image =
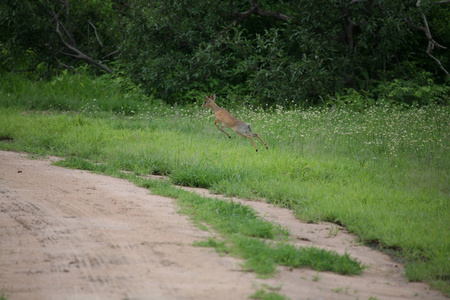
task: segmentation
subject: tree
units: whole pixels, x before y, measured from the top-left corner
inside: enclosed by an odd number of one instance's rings
[[[445,82],[444,63],[450,59],[447,52],[433,52],[432,46],[442,45],[439,41],[445,31],[428,27],[427,32],[435,32],[431,40],[430,51],[420,51],[425,36],[418,29],[425,17],[435,20],[437,12],[433,7],[443,5],[428,1],[419,5],[414,1],[343,0],[265,1],[261,0],[217,2],[201,1],[152,1],[131,1],[131,16],[127,23],[127,41],[123,46],[122,57],[132,78],[146,86],[149,92],[165,99],[180,99],[194,90],[207,91],[214,88],[218,94],[239,93],[267,103],[313,103],[328,95],[349,88],[360,90],[371,89],[380,81],[399,77],[424,82],[422,72],[433,73],[435,81]]]
[[[446,48],[450,43],[450,0],[407,0],[403,1],[375,0],[287,0],[280,1],[248,0],[211,1],[207,0],[87,0],[79,1],[57,0],[0,0],[0,45],[3,70],[30,70],[47,66],[49,73],[60,68],[73,68],[83,63],[88,63],[103,71],[112,72],[111,63],[118,63],[125,68],[126,74],[152,94],[169,102],[190,101],[199,93],[215,91],[216,93],[263,103],[285,105],[293,102],[303,105],[318,103],[338,93],[354,90],[368,94],[375,98],[378,88],[395,79],[415,85],[444,84],[449,80],[450,53]]]
[[[39,66],[46,65],[48,70],[55,68],[72,68],[79,64],[80,59],[107,72],[112,72],[111,68],[106,65],[102,60],[109,59],[118,52],[120,37],[116,24],[119,20],[119,13],[115,1],[80,1],[70,2],[66,0],[26,0],[22,1],[14,0],[1,0],[0,5],[0,23],[1,27],[0,42],[2,49],[1,55],[3,60],[2,68],[12,71],[33,71]]]

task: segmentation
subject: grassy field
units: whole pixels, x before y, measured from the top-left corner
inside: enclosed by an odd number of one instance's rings
[[[213,112],[200,108],[204,97],[200,94],[196,105],[170,107],[146,97],[126,82],[103,78],[91,79],[85,76],[64,75],[49,83],[41,82],[30,83],[11,76],[0,80],[0,149],[59,155],[76,161],[75,166],[105,172],[123,170],[130,171],[132,175],[159,174],[168,175],[171,183],[208,188],[215,192],[247,198],[263,198],[267,201],[293,210],[297,217],[307,222],[328,221],[341,224],[359,236],[362,243],[387,251],[406,264],[406,276],[413,281],[426,281],[450,296],[450,177],[450,107],[431,105],[425,107],[404,109],[389,105],[379,105],[356,111],[344,108],[323,108],[297,109],[294,105],[289,108],[251,108],[222,102],[219,94],[217,104],[230,110],[235,116],[252,124],[252,128],[267,142],[270,150],[265,150],[259,139],[255,141],[260,149],[256,154],[250,140],[234,135],[229,139],[213,125]],[[239,236],[229,235],[230,242],[239,246]],[[267,251],[290,252],[286,249],[278,250],[270,246]],[[221,248],[220,241],[208,241],[217,248]],[[145,183],[151,190],[153,183]]]

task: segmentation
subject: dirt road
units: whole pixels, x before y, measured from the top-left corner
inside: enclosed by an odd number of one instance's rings
[[[193,247],[192,243],[213,234],[198,229],[186,216],[178,214],[174,200],[149,194],[147,190],[135,186],[127,181],[89,173],[52,166],[50,160],[29,160],[25,154],[0,151],[0,292],[9,300],[36,299],[246,299],[261,287],[277,287],[279,293],[294,299],[367,299],[372,296],[381,299],[447,299],[438,292],[421,283],[408,283],[402,275],[403,266],[383,254],[357,244],[353,236],[328,224],[304,224],[294,218],[288,210],[277,208],[262,202],[246,202],[267,218],[288,228],[299,245],[316,246],[334,250],[341,254],[347,252],[369,266],[361,276],[342,276],[327,272],[318,273],[309,269],[295,269],[281,268],[272,279],[260,279],[252,273],[243,272],[238,259],[219,255],[210,249]],[[208,193],[204,189],[195,192]]]

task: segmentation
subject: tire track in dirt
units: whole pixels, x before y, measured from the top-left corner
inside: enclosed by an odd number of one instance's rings
[[[447,299],[438,292],[431,290],[423,283],[408,283],[401,275],[403,267],[386,256],[354,242],[354,237],[341,228],[330,235],[330,224],[304,224],[294,218],[289,210],[274,207],[265,203],[244,201],[267,218],[289,229],[293,236],[293,242],[303,246],[315,246],[333,250],[342,254],[346,251],[370,267],[360,276],[342,276],[327,272],[318,273],[309,269],[292,269],[281,267],[275,277],[264,280],[258,278],[253,274],[240,271],[240,260],[230,257],[221,257],[212,250],[192,246],[193,242],[207,237],[212,234],[198,229],[184,215],[179,215],[172,199],[148,194],[147,190],[135,186],[127,181],[77,170],[70,170],[50,165],[50,160],[28,160],[24,154],[0,151],[0,290],[9,300],[34,299],[245,299],[264,284],[281,288],[279,292],[293,299],[367,299],[372,296],[381,299]],[[208,193],[197,188],[196,192]]]

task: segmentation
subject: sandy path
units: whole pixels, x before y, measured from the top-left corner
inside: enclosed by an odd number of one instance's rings
[[[286,227],[293,233],[294,241],[301,245],[315,245],[342,253],[346,251],[370,267],[360,276],[342,276],[326,272],[318,273],[318,280],[314,280],[317,272],[309,269],[293,270],[283,268],[272,278],[263,280],[250,273],[241,272],[240,260],[229,257],[221,257],[212,250],[192,246],[193,242],[204,238],[211,234],[198,229],[185,216],[178,214],[174,200],[149,194],[147,190],[135,186],[127,181],[89,173],[84,171],[66,169],[50,165],[51,160],[30,160],[23,154],[0,151],[0,296],[3,292],[8,300],[33,299],[246,299],[264,284],[274,287],[281,287],[279,292],[293,299],[367,299],[372,296],[381,299],[447,299],[438,292],[431,290],[423,283],[408,283],[401,275],[404,267],[386,256],[354,242],[354,237],[342,230],[330,237],[330,224],[304,224],[293,218],[289,211],[259,202],[247,202],[270,219]],[[207,193],[204,189],[196,192]]]

